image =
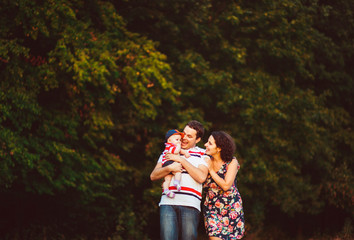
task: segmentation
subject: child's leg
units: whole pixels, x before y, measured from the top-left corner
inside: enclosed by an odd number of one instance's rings
[[[179,172],[177,172],[174,174],[175,180],[180,181],[181,179],[181,174],[183,173]]]
[[[166,195],[167,196],[171,198],[173,198],[175,196],[174,192],[170,191],[169,189],[170,183],[172,179],[172,175],[170,174],[166,176],[165,176],[164,180],[165,180],[162,185],[163,189],[163,191]]]
[[[170,173],[168,176],[167,174],[164,178],[164,181],[162,185],[164,192],[167,188],[167,191],[169,187],[172,179],[172,175]]]
[[[181,189],[180,183],[181,177],[181,172],[176,172],[175,175],[174,186],[176,186],[177,190],[180,191]]]

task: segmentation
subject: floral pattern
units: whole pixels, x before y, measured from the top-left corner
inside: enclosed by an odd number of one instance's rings
[[[209,175],[204,185],[204,190],[206,193],[203,209],[205,226],[208,236],[218,237],[222,239],[231,239],[229,240],[240,239],[243,237],[245,229],[244,224],[244,216],[241,196],[236,186],[236,180],[230,189],[226,191],[222,190]],[[217,174],[224,179],[227,169],[228,163],[223,164]]]

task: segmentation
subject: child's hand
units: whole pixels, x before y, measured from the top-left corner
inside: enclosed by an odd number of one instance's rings
[[[192,155],[189,154],[189,151],[181,149],[180,152],[180,154],[182,154],[187,158],[188,158]]]

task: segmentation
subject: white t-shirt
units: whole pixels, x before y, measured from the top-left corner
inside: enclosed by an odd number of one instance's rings
[[[174,177],[172,178],[171,183],[169,189],[175,193],[175,198],[170,198],[163,194],[160,201],[159,206],[164,205],[174,205],[194,207],[200,211],[200,205],[202,197],[202,184],[197,182],[184,170],[182,174],[180,185],[181,185],[181,191],[178,192],[175,186],[173,185]],[[205,150],[197,146],[188,150],[191,156],[185,159],[194,166],[197,167],[200,165],[205,165],[207,168],[207,163],[205,162],[203,157]],[[158,161],[158,162],[162,162],[162,153]]]

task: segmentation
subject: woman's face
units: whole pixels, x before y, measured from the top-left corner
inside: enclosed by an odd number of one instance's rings
[[[211,135],[208,140],[208,142],[204,145],[206,148],[206,152],[204,152],[208,155],[214,156],[218,154],[219,154],[221,149],[220,148],[216,146],[215,140],[212,135]]]

